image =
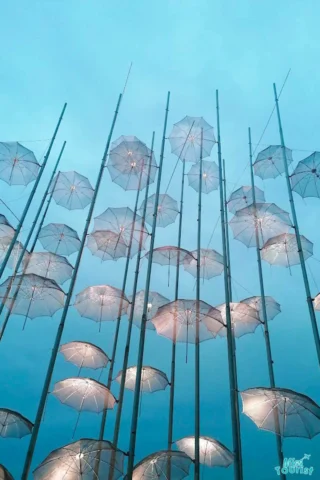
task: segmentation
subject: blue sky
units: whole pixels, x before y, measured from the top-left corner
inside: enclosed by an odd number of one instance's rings
[[[273,106],[272,82],[276,81],[279,89],[290,67],[291,73],[281,99],[284,130],[287,146],[294,149],[294,164],[320,147],[318,135],[320,102],[318,94],[319,59],[318,21],[320,6],[315,0],[276,2],[184,0],[104,2],[79,0],[13,1],[1,6],[1,37],[0,140],[19,140],[40,157],[45,150],[64,102],[68,101],[68,108],[38,195],[26,223],[28,228],[63,140],[68,141],[61,165],[63,171],[75,170],[95,181],[118,95],[122,91],[130,61],[133,66],[114,135],[135,135],[150,144],[152,130],[156,131],[155,152],[158,160],[167,90],[171,90],[168,135],[173,124],[185,116],[202,116],[216,128],[214,89],[220,90],[222,149],[227,167],[228,190],[249,183],[247,126],[252,126],[253,143],[257,143]],[[289,270],[264,265],[266,293],[280,302],[283,311],[270,325],[277,385],[306,393],[319,403],[319,375],[299,265]],[[26,329],[22,331],[23,318],[13,317],[0,348],[1,406],[15,409],[33,420],[59,317],[58,312],[54,317],[28,321]],[[201,351],[202,406],[201,431],[232,447],[229,406],[226,341],[217,339],[203,344]],[[242,416],[242,429],[245,479],[269,480],[276,477],[274,468],[277,464],[274,435],[259,430],[248,418]],[[166,447],[169,390],[144,397],[137,439],[137,459]],[[77,414],[50,395],[33,463],[34,468],[55,448],[70,442]],[[263,332],[257,329],[256,334],[241,338],[237,344],[240,389],[268,384]],[[178,345],[175,439],[193,433],[193,381],[192,348],[186,366],[184,345]],[[231,248],[235,301],[259,293],[255,251],[232,239]],[[86,249],[75,290],[76,294],[86,286],[104,283],[121,288],[125,260],[102,264]],[[79,339],[95,342],[110,355],[115,324],[104,324],[100,334],[95,323],[82,319],[71,307],[62,342]],[[320,233],[316,227],[320,205],[318,199],[303,200],[294,194],[302,233],[314,243],[314,257],[320,259]],[[133,206],[135,195],[112,184],[106,170],[95,211],[96,216],[108,207]],[[0,439],[0,460],[19,479],[28,441],[27,437],[21,440]],[[146,340],[145,361],[169,374],[171,343],[151,332]],[[187,188],[182,246],[196,249],[197,194]],[[286,456],[301,458],[304,453],[311,454],[310,464],[320,470],[319,450],[320,438],[311,440],[286,439],[283,446]],[[219,195],[217,191],[203,197],[203,246],[207,246],[219,213]],[[53,204],[46,222],[65,222],[81,234],[87,211],[69,212]],[[265,189],[266,199],[289,211],[284,178],[263,182],[257,179],[257,186]],[[1,195],[18,216],[31,188],[9,187],[1,182]],[[201,285],[203,300],[214,305],[224,302],[223,277],[218,277]],[[172,299],[175,285],[167,286],[167,271],[155,265],[150,288]],[[76,437],[97,436],[100,417],[85,412],[81,417]],[[119,446],[125,451],[128,447],[132,393],[127,391]],[[178,222],[164,230],[157,229],[156,245],[176,244]],[[59,358],[52,383],[77,373],[77,369]],[[166,144],[162,191],[166,188],[176,160]],[[276,121],[273,117],[258,150],[279,141]],[[181,297],[194,298],[194,279],[181,271]],[[121,328],[120,343],[115,372],[121,369],[121,353],[128,323],[124,317]],[[168,193],[178,200],[181,169],[179,165]],[[135,364],[139,331],[134,327],[129,364]],[[308,262],[316,282],[320,283],[319,262],[310,258]],[[211,247],[221,251],[219,225],[213,236]],[[220,480],[232,479],[232,468],[216,472]],[[135,260],[130,268],[127,294],[131,293]],[[113,411],[107,425],[107,438],[112,439]],[[144,288],[146,267],[144,261],[138,288]],[[313,295],[319,290],[310,278]],[[208,470],[204,478],[210,478],[216,473]],[[210,158],[218,159],[215,147]],[[119,386],[115,384],[112,391],[117,395]]]

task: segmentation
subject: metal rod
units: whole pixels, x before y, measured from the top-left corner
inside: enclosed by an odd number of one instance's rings
[[[156,190],[151,238],[150,247],[150,253],[148,259],[147,272],[144,301],[138,352],[137,372],[134,395],[131,429],[128,465],[127,477],[131,480],[134,466],[134,462],[136,438],[138,419],[139,405],[139,401],[144,350],[145,336],[147,316],[149,289],[150,290],[151,271],[152,267],[153,253],[155,239],[159,197],[161,181],[166,136],[166,132],[170,97],[170,93],[168,91],[162,141]]]
[[[223,158],[223,182],[224,202],[225,208],[224,206],[225,220],[226,238],[227,260],[228,281],[229,285],[230,299],[231,301],[232,295],[232,289],[231,268],[230,246],[229,238],[228,225],[227,195],[226,186],[226,182],[225,161]]]
[[[74,289],[81,260],[85,244],[97,197],[104,171],[108,152],[117,118],[122,96],[120,93],[118,100],[112,123],[103,155],[98,175],[92,200],[91,201],[87,218],[82,236],[79,252],[78,252],[74,269],[64,307],[52,351],[49,364],[44,383],[38,407],[35,421],[22,474],[21,480],[27,480],[37,440],[39,430],[47,396],[56,360],[67,315]]]

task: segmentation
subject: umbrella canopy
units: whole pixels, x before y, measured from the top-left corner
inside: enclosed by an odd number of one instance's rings
[[[17,142],[0,142],[0,179],[11,185],[26,185],[35,180],[38,174],[40,167],[33,152]]]
[[[186,258],[192,258],[192,254],[187,250],[178,247],[172,246],[164,246],[162,247],[158,247],[153,250],[153,255],[152,259],[153,263],[156,263],[160,265],[167,266],[176,266],[179,261],[179,265],[183,264]],[[149,258],[150,252],[145,253],[145,257]]]
[[[166,480],[169,466],[170,464],[171,472],[171,480],[181,480],[189,475],[189,471],[192,461],[190,457],[183,452],[175,451],[164,451],[159,451],[148,456],[143,459],[135,466],[132,477],[132,480],[141,480],[145,479],[150,480]]]
[[[32,319],[43,316],[52,316],[64,306],[65,294],[55,281],[33,274],[26,274],[22,275],[16,275],[14,278],[10,277],[0,285],[0,299],[5,300],[5,305],[11,309],[11,313],[28,317]],[[14,304],[11,306],[12,300],[15,298]],[[9,295],[7,290],[10,285]]]
[[[128,138],[121,136],[122,140],[114,146],[114,143],[110,152],[107,168],[113,181],[125,190],[143,190],[147,184],[153,183],[157,172],[157,166],[154,154],[151,151],[145,144],[135,137],[128,137]]]
[[[73,267],[65,257],[51,253],[47,252],[35,252],[30,255],[25,263],[25,268],[24,273],[28,274],[32,273],[55,281],[59,284],[62,284],[71,278],[73,271]]]
[[[53,181],[54,189],[52,195],[57,204],[69,210],[84,209],[91,201],[94,195],[94,191],[88,179],[82,175],[74,171],[67,172],[59,172]]]
[[[316,311],[320,311],[320,293],[314,298],[313,303],[314,301],[314,308]]]
[[[297,243],[295,234],[285,233],[287,234],[278,235],[269,239],[265,244],[261,250],[261,257],[267,262],[272,265],[284,266],[289,268],[294,265],[299,264],[300,260]],[[313,255],[313,244],[305,237],[301,235],[300,236],[304,258],[306,260]]]
[[[281,308],[279,303],[274,300],[273,297],[269,296],[265,296],[265,300],[267,317],[268,320],[273,320],[275,316],[276,316],[281,312]],[[260,296],[253,296],[240,301],[242,302],[240,303],[245,303],[251,307],[257,310],[259,313],[260,318],[263,319],[262,297]]]
[[[15,230],[8,221],[6,217],[2,214],[0,214],[0,235],[1,239],[3,237],[11,238],[14,236]]]
[[[2,465],[0,465],[0,480],[14,480],[12,476],[6,468]]]
[[[32,432],[33,424],[26,418],[19,413],[15,411],[3,408],[0,408],[0,436],[2,437],[21,438],[28,435]]]
[[[100,285],[88,287],[76,295],[74,305],[81,317],[88,318],[96,322],[109,321],[116,320],[118,316],[121,316],[126,313],[129,302],[122,290],[106,285]]]
[[[217,440],[213,438],[204,436],[200,436],[199,440],[200,456],[200,463],[206,465],[210,467],[229,467],[233,463],[234,457],[233,453],[230,450]],[[195,436],[187,436],[175,442],[179,450],[187,454],[190,458],[195,459]]]
[[[116,402],[116,400],[108,388],[101,383],[91,378],[73,377],[57,382],[54,386],[54,389],[52,393],[60,402],[73,408],[79,411],[87,411],[99,413],[107,409],[113,409]]]
[[[223,256],[214,250],[212,249],[200,249],[200,278],[209,279],[222,273],[224,269]],[[184,259],[184,269],[194,277],[197,278],[197,258],[198,254],[197,250],[195,250],[190,252],[190,255]]]
[[[169,384],[169,382],[166,374],[160,370],[149,366],[142,366],[142,373],[140,391],[145,392],[152,393],[160,390],[164,390]],[[137,370],[137,366],[127,367],[126,373],[125,384],[125,388],[134,391],[136,382]],[[120,384],[123,373],[122,369],[114,380]]]
[[[257,387],[246,390],[241,393],[243,404],[243,412],[261,429],[277,433],[280,427],[280,435],[284,437],[299,437],[312,438],[320,432],[320,407],[309,397],[289,389]],[[276,422],[276,415],[278,416],[279,422]]]
[[[126,257],[127,253],[127,245],[122,238],[119,237],[119,235],[111,231],[105,230],[98,230],[93,232],[88,236],[87,245],[92,254],[98,257],[103,261],[110,260],[117,260],[122,257]]]
[[[88,342],[78,341],[73,341],[62,345],[60,348],[60,353],[64,356],[65,360],[81,368],[90,368],[95,369],[105,368],[109,361],[109,359],[105,352],[99,347],[93,344]]]
[[[202,163],[202,193],[208,194],[214,190],[217,190],[219,187],[219,169],[217,165],[214,161],[205,161],[205,159]],[[199,192],[200,178],[199,180],[200,170],[200,164],[199,162],[193,165],[192,165],[190,170],[187,175],[188,175],[189,186],[190,186],[197,192]]]
[[[200,161],[201,139],[202,134],[202,157],[205,158],[209,156],[213,147],[216,142],[213,127],[208,124],[202,117],[193,117],[187,116],[174,125],[172,131],[169,136],[169,140],[171,147],[171,152],[184,161],[196,163]]]
[[[263,150],[258,154],[253,166],[255,174],[256,175],[263,179],[275,178],[283,173],[285,170],[283,158],[283,151],[281,145],[273,145]],[[292,151],[286,147],[284,147],[287,161],[288,164],[292,163],[293,160],[292,155]]]
[[[227,203],[229,211],[233,214],[240,210],[253,204],[253,190],[251,186],[243,186],[233,192],[230,197]],[[257,187],[254,187],[255,199],[257,203],[261,203],[265,202],[264,192]]]
[[[252,205],[237,211],[233,218],[230,220],[229,224],[232,229],[235,238],[243,243],[248,247],[257,247],[256,232],[258,233],[259,242],[259,246],[264,244],[268,239],[277,235],[288,232],[292,226],[289,214],[272,203],[257,203],[256,206]]]
[[[156,314],[159,308],[160,307],[168,303],[169,299],[156,292],[149,291],[148,302],[147,317],[146,328],[152,330],[156,329],[151,321],[152,317]],[[146,291],[142,290],[136,293],[134,312],[132,321],[137,327],[141,328],[141,323],[143,312],[145,292]],[[131,314],[132,304],[132,296],[128,297],[129,302],[127,312],[129,318]]]
[[[254,333],[257,327],[262,324],[259,314],[258,310],[244,303],[239,303],[231,302],[230,305],[231,322],[232,324],[234,336],[238,338],[246,334]],[[226,325],[226,304],[224,303],[216,307],[221,313],[223,320]],[[227,337],[227,330],[228,329],[224,328],[219,331],[219,335],[223,337]]]
[[[9,260],[7,264],[7,268],[14,269],[22,251],[23,247],[22,243],[18,241],[15,243],[10,255]],[[11,244],[12,238],[7,236],[8,237],[2,236],[4,237],[0,237],[0,265],[1,265]],[[28,257],[28,252],[26,251],[24,255],[24,256],[25,261]]]
[[[46,458],[36,469],[33,473],[35,480],[88,480],[94,478],[107,479],[112,466],[113,474],[113,479],[116,480],[123,475],[124,453],[116,449],[109,441],[103,440],[100,441],[92,439],[84,438],[70,444],[66,445],[51,452]],[[99,469],[97,474],[97,464],[99,460]]]
[[[320,197],[320,152],[315,152],[299,162],[295,169],[291,175],[290,178],[292,190],[299,194],[302,198],[311,197]]]
[[[177,216],[179,212],[178,205],[177,201],[173,199],[173,198],[166,194],[160,194],[159,197],[157,215],[157,226],[163,228],[175,222]],[[156,195],[154,194],[147,199],[146,214],[145,218],[146,222],[150,225],[153,223],[154,207],[156,199]],[[145,203],[145,199],[141,205],[140,209],[140,213],[142,213],[144,209]]]
[[[198,321],[197,317],[199,311],[199,342],[214,338],[224,327],[220,311],[206,303],[202,301],[188,300],[179,300],[171,302],[159,308],[157,314],[151,319],[154,325],[158,334],[176,342],[196,343],[196,325]]]
[[[50,223],[41,229],[38,237],[44,249],[50,252],[61,255],[68,256],[75,252],[79,250],[81,242],[76,231],[64,224],[54,223]]]

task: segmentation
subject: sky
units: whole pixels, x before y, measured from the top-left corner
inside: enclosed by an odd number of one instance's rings
[[[21,239],[25,238],[64,139],[67,144],[61,163],[61,171],[75,170],[95,184],[118,96],[123,90],[129,66],[133,64],[113,136],[134,135],[149,145],[155,130],[155,156],[159,158],[167,92],[171,92],[167,137],[173,125],[186,115],[203,117],[216,129],[215,90],[219,88],[220,100],[222,154],[226,162],[228,194],[240,186],[249,184],[247,127],[251,127],[255,154],[270,144],[279,144],[279,137],[275,114],[260,139],[274,105],[272,82],[280,89],[287,74],[291,70],[280,100],[286,145],[293,150],[294,164],[320,148],[318,136],[320,102],[318,93],[319,59],[318,22],[320,7],[319,2],[291,0],[260,2],[231,0],[210,2],[203,0],[122,1],[118,2],[61,0],[14,0],[1,5],[1,35],[0,141],[19,141],[42,159],[64,103],[68,106],[42,181],[25,223]],[[319,374],[300,268],[296,266],[290,270],[263,263],[265,291],[280,303],[282,312],[269,325],[277,386],[297,390],[320,404]],[[54,317],[29,320],[22,331],[23,317],[12,316],[0,347],[0,407],[14,409],[33,421],[61,313],[57,312]],[[201,433],[216,438],[232,450],[232,446],[226,342],[223,338],[201,343]],[[74,440],[72,434],[78,413],[49,395],[32,466],[36,468],[52,450],[80,438],[98,436],[100,416],[88,412],[82,413]],[[270,480],[277,476],[274,468],[278,465],[274,435],[258,429],[250,419],[241,414],[241,427],[244,479]],[[137,434],[136,461],[166,447],[169,397],[167,390],[144,396]],[[185,363],[185,344],[177,346],[177,379],[174,440],[194,433],[194,385],[193,346],[189,348],[189,363]],[[259,328],[256,333],[237,340],[237,354],[239,390],[269,385],[263,331]],[[231,254],[234,302],[259,293],[255,251],[234,240],[230,229]],[[320,233],[316,227],[320,205],[319,199],[304,199],[294,194],[300,230],[314,245],[314,257],[307,261],[312,295],[318,294],[320,247]],[[121,289],[125,261],[102,262],[85,249],[74,293],[92,285],[107,284]],[[79,316],[71,306],[61,342],[84,340],[95,343],[111,355],[115,322],[103,324],[100,333],[97,324]],[[203,196],[202,246],[216,249],[222,251],[219,218],[219,191]],[[111,181],[106,170],[93,216],[111,207],[134,206],[135,192],[125,192]],[[29,438],[18,439],[0,438],[0,460],[16,478],[20,478]],[[148,331],[143,362],[170,373],[171,342]],[[320,436],[310,440],[295,438],[284,440],[284,456],[299,458],[310,453],[315,479],[320,468]],[[181,246],[191,250],[196,248],[197,193],[187,186]],[[52,202],[45,223],[64,222],[82,234],[88,209],[70,212]],[[290,211],[284,177],[262,182],[258,177],[255,183],[265,191],[266,200]],[[1,181],[0,196],[19,218],[32,187],[9,187]],[[150,288],[172,300],[174,296],[174,271],[168,284],[167,268],[154,265]],[[201,298],[213,306],[224,302],[223,275],[201,283]],[[128,391],[125,396],[119,448],[128,451],[133,393]],[[155,246],[176,245],[178,221],[164,229],[157,228]],[[166,141],[161,191],[165,192],[177,160]],[[77,368],[63,360],[59,353],[50,391],[57,381],[77,374]],[[194,279],[181,269],[180,298],[195,298]],[[128,322],[122,317],[118,354],[115,361],[115,375],[122,367],[122,357]],[[204,478],[232,479],[234,470],[230,467],[204,471]],[[167,193],[177,200],[180,194],[181,167],[179,163]],[[129,365],[136,364],[139,329],[133,328]],[[115,415],[115,411],[108,414],[106,438],[112,440]],[[126,293],[131,295],[135,263],[130,263]],[[139,290],[144,288],[147,263],[144,259],[139,280]],[[14,225],[15,217],[2,205],[0,209]],[[210,158],[217,162],[217,149],[215,145]],[[115,382],[111,389],[117,397],[119,387]],[[97,379],[99,372],[82,372]],[[156,192],[154,183],[149,194]],[[100,379],[107,380],[105,371]],[[75,261],[75,253],[68,260]]]

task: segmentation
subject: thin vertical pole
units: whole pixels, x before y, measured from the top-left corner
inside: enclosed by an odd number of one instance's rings
[[[45,156],[34,185],[30,194],[27,202],[11,242],[4,259],[0,268],[0,278],[2,277],[15,243],[17,240],[24,222],[29,210],[32,201],[35,194],[48,160],[57,134],[65,111],[67,104],[65,103],[60,116],[46,154]],[[35,224],[31,227],[34,229]],[[31,233],[30,238],[33,231],[33,229]]]
[[[82,237],[81,242],[69,288],[61,318],[52,351],[49,364],[42,391],[34,425],[21,479],[22,480],[27,480],[36,444],[42,418],[54,368],[68,311],[73,293],[84,248],[97,197],[104,171],[108,153],[122,97],[120,93],[116,108],[101,163],[92,200],[91,201]]]
[[[156,228],[158,209],[158,205],[161,181],[166,136],[166,132],[170,97],[170,92],[168,92],[167,99],[163,133],[161,148],[157,183],[155,197],[152,229],[150,245],[150,253],[148,259],[146,283],[142,319],[138,353],[137,372],[134,395],[131,429],[128,465],[127,477],[131,480],[134,466],[134,462],[136,438],[138,420],[140,392],[143,361],[145,337],[147,317],[148,301],[150,286],[151,274]]]
[[[229,379],[230,387],[231,416],[232,422],[233,445],[234,457],[234,476],[235,480],[243,480],[240,439],[239,424],[238,392],[237,389],[236,372],[234,358],[234,341],[231,321],[230,302],[228,278],[227,261],[226,236],[225,225],[223,184],[221,147],[220,132],[219,99],[218,89],[216,91],[217,128],[218,157],[219,173],[220,201],[220,212],[222,239],[224,266],[224,282],[226,305],[227,340],[228,352]]]
[[[269,378],[271,388],[276,388],[275,379],[271,346],[269,331],[264,285],[260,248],[260,238],[258,229],[256,225],[255,229],[256,247],[258,269],[262,310],[265,343],[266,347]],[[250,173],[251,177],[252,196],[255,215],[257,218],[256,209],[255,182],[254,181],[251,136],[251,128],[248,129],[249,143]],[[277,450],[280,467],[283,465],[283,461],[282,442],[280,434],[280,429],[278,412],[275,411],[276,436]],[[286,480],[286,476],[281,472],[280,472],[282,480]]]
[[[283,132],[278,100],[276,86],[274,82],[273,86],[276,105],[277,117],[282,150],[283,161],[285,172],[286,181],[291,211],[296,238],[300,262],[305,289],[310,318],[316,349],[318,361],[320,365],[320,340],[316,317],[314,309],[307,272],[301,241],[297,216],[291,187],[288,165],[286,154],[286,150]]]
[[[228,281],[229,285],[230,298],[230,302],[232,298],[232,288],[231,271],[231,267],[230,246],[229,240],[228,225],[228,218],[227,201],[226,180],[225,161],[223,158],[223,177],[224,205],[225,220],[226,238],[227,260]]]

